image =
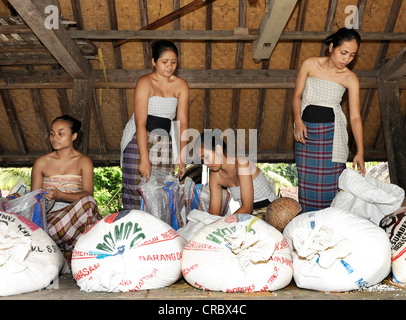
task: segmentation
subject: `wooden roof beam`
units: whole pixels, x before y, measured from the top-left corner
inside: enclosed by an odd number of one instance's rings
[[[8,0],[34,33],[66,71],[73,79],[88,79],[91,74],[91,65],[82,55],[78,46],[73,41],[65,29],[61,27],[57,29],[47,29],[45,22],[45,9],[46,5],[56,5],[59,9],[59,2],[56,0],[49,0],[46,4],[42,1],[24,0]]]
[[[379,72],[379,76],[382,80],[389,81],[398,81],[405,77],[406,77],[406,47],[399,52],[399,53],[380,68]]]
[[[264,15],[260,24],[260,34],[258,39],[253,42],[253,60],[257,62],[261,60],[269,59],[291,14],[298,0],[267,0],[266,10]]]

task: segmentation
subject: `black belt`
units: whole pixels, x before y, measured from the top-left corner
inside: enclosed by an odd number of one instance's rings
[[[147,118],[146,129],[149,133],[150,132],[157,129],[162,129],[166,131],[168,135],[169,135],[171,127],[171,120],[168,118],[166,118],[150,115],[149,114]]]
[[[257,209],[267,207],[271,202],[267,199],[264,200],[256,202],[254,202],[253,207],[253,209]]]
[[[333,108],[321,106],[313,105],[308,105],[304,110],[302,116],[302,120],[307,122],[316,123],[323,123],[334,122],[335,118],[334,112]]]

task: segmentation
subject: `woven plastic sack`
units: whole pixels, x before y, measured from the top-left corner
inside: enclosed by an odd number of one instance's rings
[[[292,251],[294,279],[298,287],[312,290],[340,292],[354,290],[380,283],[389,274],[391,267],[389,238],[383,229],[366,219],[347,211],[336,208],[328,208],[322,210],[304,213],[294,218],[286,227],[283,233]]]
[[[181,208],[179,207],[180,197],[180,191],[179,180],[172,175],[160,170],[152,170],[148,183],[144,181],[139,185],[138,190],[142,197],[140,209],[149,213],[160,219],[171,226],[176,230],[186,224],[186,217],[181,217]]]
[[[331,207],[340,208],[351,212],[370,220],[378,226],[384,216],[390,214],[400,208],[405,196],[405,191],[397,185],[383,182],[366,173],[364,177],[355,170],[351,169],[345,169],[339,178],[339,188],[341,191],[336,195],[331,204]]]
[[[68,271],[66,262],[61,252],[58,247],[45,231],[29,220],[16,214],[3,212],[0,211],[0,296],[6,296],[13,295],[40,290],[46,287],[54,280],[58,277],[59,273]]]
[[[32,221],[46,232],[48,232],[47,228],[46,207],[45,190],[39,189],[21,196],[16,197],[12,196],[9,198],[2,198],[0,202],[0,206],[1,210],[11,213],[15,213],[26,218],[31,221]]]
[[[384,228],[388,235],[391,243],[392,267],[392,278],[393,282],[401,284],[406,284],[406,217],[406,207],[402,207],[391,214],[386,216],[381,220],[380,225],[383,229]]]
[[[282,234],[263,220],[247,214],[235,214],[221,219],[204,227],[188,241],[183,252],[182,263],[182,272],[185,279],[189,284],[196,288],[215,291],[234,292],[274,291],[287,286],[291,281],[293,272],[290,251],[287,243]]]
[[[148,213],[137,210],[126,210],[111,215],[101,220],[79,239],[72,254],[72,272],[78,286],[84,291],[124,292],[159,288],[174,284],[181,276],[180,263],[185,242],[169,225]]]

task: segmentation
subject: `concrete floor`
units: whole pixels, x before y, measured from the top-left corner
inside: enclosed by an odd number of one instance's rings
[[[184,300],[197,300],[201,301],[222,300],[327,300],[406,300],[406,288],[402,288],[394,285],[389,281],[389,277],[379,284],[366,289],[339,293],[308,290],[298,288],[293,281],[286,287],[280,290],[273,292],[231,293],[204,291],[195,289],[182,279],[170,286],[165,288],[122,293],[92,292],[85,292],[81,291],[70,273],[69,274],[61,275],[57,283],[52,285],[46,289],[38,291],[5,297],[0,297],[0,300],[105,300],[175,300],[179,301]]]

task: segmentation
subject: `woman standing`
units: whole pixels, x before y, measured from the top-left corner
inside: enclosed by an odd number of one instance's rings
[[[172,158],[172,143],[175,139],[170,139],[171,134],[173,138],[174,129],[172,120],[176,119],[180,125],[180,138],[188,126],[189,89],[186,81],[174,75],[177,65],[178,50],[173,42],[162,40],[152,43],[152,51],[154,71],[141,77],[137,82],[135,90],[135,99],[134,114],[126,126],[121,143],[122,157],[122,175],[123,209],[140,209],[141,197],[137,189],[142,177],[148,182],[152,168],[170,172],[174,170]],[[181,179],[186,171],[185,159],[174,145],[174,151],[177,155],[175,164],[180,166],[178,175]],[[180,151],[185,152],[186,141],[180,140]]]
[[[48,233],[65,254],[69,262],[69,257],[79,237],[101,219],[96,202],[93,197],[93,163],[89,157],[74,149],[73,143],[77,138],[81,125],[80,121],[68,115],[64,115],[55,119],[52,123],[50,131],[50,141],[54,151],[38,158],[33,165],[31,177],[31,190],[43,189],[46,191],[45,198],[56,202],[47,215]]]
[[[347,121],[340,104],[344,92],[348,89],[349,107],[349,119],[357,148],[357,152],[353,160],[353,166],[363,174],[365,173],[363,142],[363,130],[360,112],[359,81],[357,77],[347,66],[354,58],[358,50],[361,40],[359,35],[354,29],[341,28],[335,33],[326,38],[324,43],[329,46],[329,57],[312,57],[305,59],[298,73],[293,99],[295,150],[295,158],[297,166],[299,182],[299,201],[304,212],[318,210],[329,207],[338,190],[338,179],[345,167],[349,153],[348,146]]]

